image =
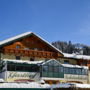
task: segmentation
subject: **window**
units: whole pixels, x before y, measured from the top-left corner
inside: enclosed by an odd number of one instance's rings
[[[67,74],[69,73],[69,68],[65,67],[67,68],[64,68],[64,73]]]
[[[69,64],[69,61],[68,60],[64,60],[64,64]]]
[[[18,49],[22,47],[20,45],[16,45],[16,49]]]
[[[30,58],[30,61],[34,61],[34,58]]]
[[[88,74],[88,70],[86,69],[84,69],[84,75],[87,75]]]
[[[16,56],[16,60],[20,60],[22,58],[20,56]]]
[[[54,71],[54,67],[53,66],[49,66],[48,70],[50,71],[48,72],[53,72]]]
[[[87,65],[87,62],[82,62],[81,65]]]
[[[53,70],[54,68],[54,72],[58,72],[59,70],[59,66],[54,66]]]
[[[78,69],[76,69],[76,74],[80,74],[79,75],[81,74],[81,69],[76,68]]]
[[[7,66],[7,70],[10,71],[15,71],[15,65],[11,64],[13,65],[8,64]]]
[[[48,66],[43,66],[43,72],[48,72]]]
[[[8,64],[7,66],[7,70],[10,71],[18,71],[31,72],[39,72],[39,66],[35,65],[22,65],[12,64]]]
[[[59,67],[59,72],[62,72],[63,74],[64,69],[63,71],[63,67]]]
[[[16,66],[16,71],[20,71],[23,70],[23,66],[18,66],[20,65]]]

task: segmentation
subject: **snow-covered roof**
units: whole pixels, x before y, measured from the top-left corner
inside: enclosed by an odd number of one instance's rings
[[[81,59],[90,60],[90,56],[85,55],[81,55],[73,54],[63,53],[64,57],[77,59]]]
[[[86,66],[82,66],[69,64],[62,64],[62,66],[66,67],[77,68],[81,68],[88,69],[88,67]]]
[[[50,62],[50,61],[54,61],[59,64],[65,67],[77,68],[81,68],[88,69],[88,67],[86,66],[82,66],[69,64],[62,64],[58,61],[54,59],[46,60],[48,61],[43,60],[39,61],[29,61],[25,60],[27,61],[20,60],[16,60],[4,59],[4,61],[8,62],[6,61],[10,62],[15,63],[28,64],[34,64],[43,65]]]
[[[48,60],[47,60],[42,63],[42,65],[43,65],[52,61],[54,61],[59,64],[61,64],[58,60],[52,59]]]
[[[81,68],[88,69],[88,67],[86,66],[82,66],[69,64],[61,64],[58,60],[52,59],[45,61],[41,64],[43,65],[50,62],[50,61],[54,61],[60,65],[65,67],[74,68]]]
[[[29,61],[25,60],[27,61],[19,60],[14,60],[10,59],[12,60],[8,59],[4,59],[4,61],[8,62],[6,61],[16,63],[20,63],[24,64],[22,63],[31,64],[40,64],[45,61]]]
[[[33,34],[34,35],[44,42],[55,50],[63,55],[63,53],[58,49],[48,42],[39,36],[32,32],[28,32],[21,34],[11,38],[9,38],[0,42],[0,46],[1,46],[10,42],[16,40],[20,38],[22,38],[29,35]]]
[[[32,33],[33,32],[27,32],[22,34],[21,34],[11,38],[9,38],[0,42],[0,45],[3,45],[4,44],[12,41],[20,38],[28,35]]]

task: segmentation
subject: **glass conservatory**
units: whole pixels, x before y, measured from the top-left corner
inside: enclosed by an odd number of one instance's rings
[[[66,74],[67,75],[74,75],[83,76],[81,75],[87,76],[88,74],[88,68],[84,66],[73,65],[67,64],[61,64],[59,61],[55,60],[51,60],[44,62],[42,65],[42,77],[56,78],[64,78]]]

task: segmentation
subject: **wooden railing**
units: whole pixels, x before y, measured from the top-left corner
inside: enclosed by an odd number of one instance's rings
[[[37,57],[50,58],[57,58],[57,53],[53,52],[45,51],[31,50],[17,49],[3,49],[3,53],[6,54],[12,54],[12,53],[16,55],[28,56]]]

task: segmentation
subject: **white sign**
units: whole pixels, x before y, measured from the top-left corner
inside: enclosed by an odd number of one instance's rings
[[[7,79],[15,79],[13,80],[17,79],[15,80],[22,79],[28,79],[33,80],[41,78],[40,77],[40,73],[36,72],[19,72],[11,71],[7,71]]]

